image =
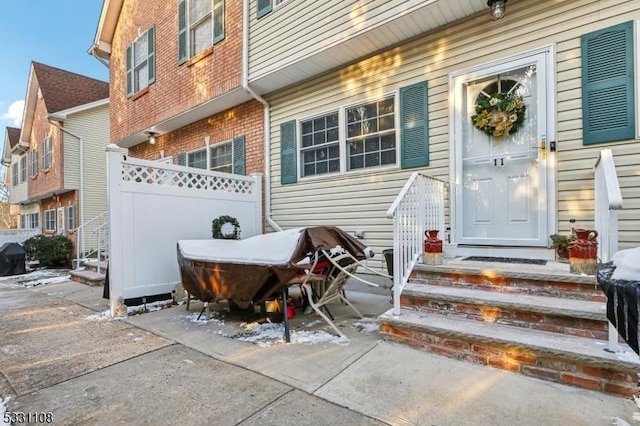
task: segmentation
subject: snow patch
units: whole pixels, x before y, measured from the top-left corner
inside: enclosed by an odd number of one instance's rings
[[[616,268],[610,278],[617,280],[640,281],[640,247],[630,249],[622,250],[615,253],[612,257],[612,261]]]
[[[90,315],[84,317],[85,320],[94,321],[106,321],[117,320],[121,320],[124,318],[118,317],[113,317],[110,310],[106,310],[104,311]]]
[[[615,354],[617,359],[628,362],[639,363],[640,359],[638,355],[634,352],[628,351],[620,351]]]
[[[157,311],[171,307],[173,303],[173,299],[168,299],[166,300],[153,302],[135,306],[127,306],[127,315],[134,315],[149,312],[153,312]]]
[[[68,270],[50,269],[41,269],[24,274],[0,277],[0,282],[4,282],[28,288],[70,281],[71,279]]]
[[[370,318],[365,318],[354,323],[353,322],[353,327],[357,328],[360,331],[367,333],[377,332],[380,331],[380,326],[378,322],[374,319]]]
[[[245,329],[245,332],[238,340],[254,343],[261,347],[268,347],[285,343],[283,335],[284,333],[284,327],[282,324],[270,323],[258,324],[260,323],[244,323],[240,325]],[[290,338],[290,344],[303,344],[308,345],[326,342],[342,345],[347,345],[350,341],[345,337],[339,337],[321,330],[319,331],[291,331]]]
[[[6,411],[6,404],[9,401],[10,397],[4,398],[0,397],[0,426],[10,426],[10,423],[9,423],[5,421],[5,417],[4,415]]]

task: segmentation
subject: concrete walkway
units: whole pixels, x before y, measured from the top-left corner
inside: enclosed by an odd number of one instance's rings
[[[633,414],[640,409],[631,401],[436,356],[396,344],[381,341],[380,334],[367,328],[376,316],[390,308],[388,295],[349,291],[348,298],[369,319],[361,322],[344,306],[336,304],[331,311],[349,340],[286,344],[277,341],[262,346],[238,339],[249,335],[248,328],[231,314],[219,314],[209,321],[195,321],[201,304],[193,303],[189,313],[184,305],[114,320],[103,315],[108,303],[101,298],[102,289],[69,282],[27,289],[11,284],[0,284],[0,397],[11,397],[5,404],[8,412],[52,412],[53,424],[95,425],[136,424],[225,425],[373,425],[377,424],[454,425],[591,425],[634,424]],[[329,329],[316,315],[298,316],[291,322],[295,332],[304,337],[308,330]]]

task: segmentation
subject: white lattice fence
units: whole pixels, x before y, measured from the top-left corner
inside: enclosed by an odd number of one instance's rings
[[[110,294],[112,313],[116,315],[121,307],[118,303],[126,299],[169,293],[180,280],[176,254],[177,241],[183,239],[211,239],[212,221],[223,214],[235,217],[240,223],[242,239],[262,233],[262,176],[258,174],[250,176],[235,175],[125,157],[117,146],[112,145],[107,148],[108,166],[109,227],[109,258]]]
[[[0,229],[0,246],[8,242],[13,242],[21,244],[28,239],[32,237],[40,234],[40,227],[35,229]]]

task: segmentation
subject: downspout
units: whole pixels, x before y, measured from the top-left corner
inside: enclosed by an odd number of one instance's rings
[[[265,179],[264,187],[265,189],[265,216],[267,224],[277,231],[282,231],[282,229],[271,217],[271,210],[270,155],[270,107],[267,101],[253,91],[249,85],[248,79],[249,33],[249,0],[243,0],[243,29],[242,52],[242,77],[241,82],[242,88],[256,100],[263,105],[264,117],[264,157]]]
[[[79,164],[80,176],[79,201],[80,207],[79,212],[80,220],[80,224],[84,224],[84,169],[83,138],[60,126],[59,121],[54,121],[51,115],[47,115],[46,118],[48,122],[63,132],[66,133],[79,140]],[[78,244],[81,248],[80,253],[84,253],[85,245],[85,231],[83,228],[81,232],[82,238],[78,238]]]

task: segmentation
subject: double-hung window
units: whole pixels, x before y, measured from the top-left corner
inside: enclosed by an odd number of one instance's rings
[[[54,209],[50,210],[45,210],[45,224],[44,222],[45,227],[45,231],[55,231],[56,229],[56,225],[57,221],[56,216],[56,211],[57,210]]]
[[[71,230],[75,229],[76,225],[75,224],[75,211],[74,206],[67,206],[65,209],[65,218],[66,222],[65,226],[67,231],[71,231]]]
[[[38,156],[37,149],[33,148],[31,151],[31,176],[33,177],[37,176],[38,172]]]
[[[126,63],[127,67],[126,74],[126,84],[127,96],[130,96],[145,88],[155,81],[155,27],[153,26],[126,48]]]
[[[340,154],[339,125],[338,121],[339,113],[336,111],[325,115],[301,122],[301,150],[302,176],[312,176],[340,171]]]
[[[18,163],[14,163],[13,165],[12,163],[12,184],[13,186],[17,186],[19,182],[19,165]]]
[[[178,6],[178,33],[179,63],[184,63],[187,59],[196,55],[224,38],[225,14],[225,5],[224,0],[180,0]]]
[[[246,175],[245,156],[245,136],[239,136],[230,141],[218,143],[208,148],[203,148],[178,155],[178,164],[190,167],[243,175]]]
[[[39,218],[39,213],[32,213],[28,216],[30,216],[30,223],[29,225],[30,229],[35,229],[40,227]]]
[[[27,176],[27,154],[26,154],[21,157],[20,162],[20,183],[22,183],[26,182]]]
[[[43,170],[47,170],[47,169],[51,168],[52,162],[52,154],[51,137],[46,137],[43,143],[42,155],[43,161],[42,160],[43,166]]]
[[[391,96],[381,100],[357,105],[346,109],[347,170],[353,170],[388,165],[396,163],[396,136],[394,115],[395,111],[395,98]]]
[[[35,229],[39,227],[39,213],[28,213],[20,215],[20,229]]]
[[[287,121],[280,124],[280,146],[281,184],[297,183],[298,178],[351,172],[388,166],[399,166],[403,169],[428,166],[429,160],[427,82],[421,82],[402,87],[397,91],[381,97],[339,107],[324,114],[298,120]]]

